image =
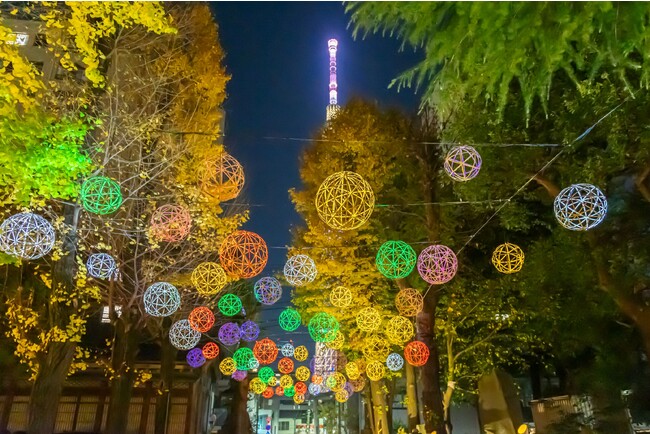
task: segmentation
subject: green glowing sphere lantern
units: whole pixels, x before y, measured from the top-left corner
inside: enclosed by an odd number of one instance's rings
[[[226,294],[220,298],[218,303],[218,307],[220,311],[223,315],[230,316],[234,316],[242,311],[242,303],[239,297],[233,294]]]
[[[103,215],[112,213],[119,208],[123,200],[119,184],[111,178],[105,177],[97,176],[89,178],[82,184],[80,196],[82,206],[86,211],[97,214]]]
[[[339,324],[335,317],[324,312],[320,312],[313,316],[308,325],[308,328],[310,335],[315,342],[321,342],[326,343],[336,339],[339,328]]]
[[[300,326],[301,322],[301,318],[300,314],[295,309],[287,308],[280,313],[279,320],[279,324],[282,329],[286,331],[294,331]]]
[[[274,377],[275,374],[272,368],[265,366],[259,369],[258,376],[264,383],[266,385],[271,377]]]
[[[380,248],[376,256],[376,267],[386,278],[394,279],[405,278],[412,272],[416,264],[417,256],[413,248],[408,244],[402,241],[386,241]]]
[[[246,347],[242,347],[234,352],[233,358],[236,364],[238,370],[246,371],[246,370],[250,369],[251,361],[255,358],[252,349]]]

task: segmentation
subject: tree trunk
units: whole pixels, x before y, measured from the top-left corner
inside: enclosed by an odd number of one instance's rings
[[[406,362],[405,371],[406,369],[406,386],[407,408],[407,415],[408,431],[409,433],[417,429],[417,425],[419,422],[417,400],[417,393],[415,373],[413,366]]]
[[[451,434],[453,430],[453,424],[452,426],[450,411],[452,398],[455,387],[455,382],[450,378],[447,383],[447,387],[443,395],[443,403],[444,421],[446,429],[447,434]]]
[[[155,426],[154,430],[155,434],[166,434],[168,415],[173,387],[175,360],[178,350],[170,344],[169,339],[163,338],[160,342],[161,351],[160,380],[158,388],[160,392],[157,397],[155,411]],[[167,317],[163,321],[163,335],[165,335],[164,331],[168,330],[171,321]]]
[[[29,420],[27,432],[31,434],[52,434],[54,430],[61,394],[77,344],[73,342],[51,342],[39,363],[39,370],[31,391],[29,410]]]
[[[139,333],[129,320],[129,313],[125,312],[122,316],[115,321],[115,329],[112,358],[111,363],[113,371],[113,376],[110,387],[110,396],[105,434],[122,434],[126,432],[131,397],[136,375],[134,368],[139,342]]]
[[[364,428],[362,431],[363,434],[369,434],[373,432],[374,428],[374,418],[372,402],[372,394],[370,390],[370,387],[366,387],[363,392],[364,394],[365,413],[364,424]]]
[[[231,380],[231,388],[233,391],[233,397],[230,411],[222,429],[221,432],[225,434],[250,434],[252,430],[251,424],[247,409],[248,391],[249,387],[250,377],[248,376],[240,381]]]
[[[387,410],[386,395],[383,390],[383,380],[381,381],[370,381],[372,398],[372,404],[374,424],[373,434],[390,434],[390,428],[388,424]]]

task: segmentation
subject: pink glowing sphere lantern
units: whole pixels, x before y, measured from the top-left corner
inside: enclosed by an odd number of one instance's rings
[[[419,255],[417,265],[418,271],[423,280],[431,284],[443,284],[449,281],[455,276],[458,267],[458,263],[456,255],[450,248],[443,245],[433,245],[424,249]]]
[[[175,242],[183,240],[190,232],[192,220],[189,211],[182,206],[166,204],[160,207],[154,211],[151,220],[151,233],[157,240],[169,242]]]

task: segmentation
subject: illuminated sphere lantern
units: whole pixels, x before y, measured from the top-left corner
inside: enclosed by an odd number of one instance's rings
[[[174,313],[180,306],[181,301],[179,293],[176,287],[169,283],[165,282],[157,282],[148,287],[143,296],[143,301],[146,313],[152,316],[159,317],[165,317]]]
[[[245,341],[251,342],[256,340],[258,336],[260,331],[259,326],[255,322],[248,320],[243,323],[240,327],[241,339]]]
[[[372,361],[367,364],[366,370],[366,375],[370,380],[374,381],[378,381],[385,377],[386,371],[384,364],[378,361]]]
[[[308,391],[310,394],[315,396],[321,393],[321,386],[320,384],[312,383],[308,385]]]
[[[274,376],[270,378],[269,377],[268,384],[269,386],[273,387],[277,385],[278,381],[276,377]]]
[[[227,346],[236,345],[240,340],[241,336],[241,332],[239,326],[235,323],[229,322],[222,325],[219,329],[218,334],[218,338],[223,344]]]
[[[117,182],[110,178],[98,176],[89,178],[82,184],[80,195],[81,204],[86,211],[96,214],[103,215],[112,213],[118,209],[122,203],[122,196],[120,186]]]
[[[443,245],[433,245],[426,248],[420,253],[417,266],[419,273],[423,280],[431,284],[444,284],[453,278],[456,273],[458,265],[457,259],[455,254],[450,248]]]
[[[190,232],[192,220],[189,211],[185,208],[179,205],[174,205],[166,204],[156,209],[152,215],[150,224],[152,236],[157,240],[169,242],[175,242],[183,240]]]
[[[233,294],[225,294],[219,299],[218,303],[218,307],[221,313],[226,316],[234,316],[242,311],[242,303],[239,297]]]
[[[352,295],[351,291],[347,288],[342,286],[336,286],[330,293],[329,298],[332,305],[336,307],[343,308],[347,307],[351,304],[352,300]]]
[[[326,379],[325,383],[331,390],[335,392],[339,390],[343,389],[346,382],[346,378],[342,373],[338,372],[334,372]]]
[[[509,243],[505,243],[498,246],[494,251],[492,257],[492,263],[499,272],[506,274],[510,274],[518,272],[522,269],[524,262],[524,252],[519,246]]]
[[[295,390],[293,386],[289,386],[291,387],[284,388],[284,395],[288,397],[293,397],[295,394]]]
[[[305,400],[305,398],[304,394],[300,394],[296,392],[296,393],[293,397],[294,403],[300,405],[298,404],[302,404]]]
[[[293,371],[294,367],[294,363],[293,362],[290,358],[286,357],[284,357],[278,361],[278,368],[279,372],[285,374],[289,374]]]
[[[331,341],[326,343],[326,346],[331,349],[338,350],[342,349],[343,346],[345,342],[345,338],[343,334],[340,330],[338,330],[335,339]]]
[[[335,392],[335,400],[340,403],[344,403],[345,402],[349,399],[349,395],[347,390],[343,389]]]
[[[247,347],[239,347],[233,355],[233,359],[234,359],[238,370],[246,371],[246,370],[250,369],[251,361],[254,357],[253,350]]]
[[[295,360],[300,361],[305,361],[308,357],[308,351],[306,347],[301,345],[301,346],[296,347],[294,350],[294,356]]]
[[[317,271],[315,263],[309,256],[303,255],[295,255],[288,259],[284,267],[283,272],[286,279],[292,286],[303,286],[314,281],[317,275]]]
[[[311,382],[319,385],[323,383],[323,378],[322,376],[318,374],[314,374],[313,376],[312,374]]]
[[[278,301],[279,301],[282,295],[282,288],[280,283],[275,277],[263,277],[254,284],[254,293],[257,300],[264,305],[272,305]]]
[[[259,370],[258,375],[261,381],[265,384],[267,384],[270,378],[274,376],[275,374],[272,368],[265,366]]]
[[[263,391],[262,396],[267,399],[268,399],[272,398],[274,394],[274,390],[272,387],[268,386],[267,386],[265,390]]]
[[[255,356],[259,363],[263,365],[267,365],[273,363],[276,359],[278,355],[278,350],[277,346],[274,341],[268,338],[265,338],[255,343],[253,350]]]
[[[201,349],[199,348],[194,348],[188,352],[186,356],[186,360],[188,364],[193,368],[197,368],[201,366],[206,362],[206,358],[205,358]]]
[[[396,297],[395,302],[396,307],[401,316],[412,317],[417,315],[423,309],[424,301],[422,294],[417,290],[413,288],[405,288],[400,290]]]
[[[224,288],[228,280],[226,273],[219,264],[211,262],[203,262],[194,269],[191,276],[191,281],[199,294],[203,296],[208,296],[216,294]]]
[[[284,396],[284,388],[280,387],[282,386],[277,386],[275,389],[275,394],[278,396]]]
[[[257,370],[260,366],[260,364],[258,360],[254,357],[249,361],[249,369],[252,370]]]
[[[294,384],[293,380],[291,376],[286,374],[281,376],[279,382],[280,386],[284,388],[285,389],[292,386]]]
[[[471,146],[464,145],[462,146],[455,146],[448,152],[445,158],[444,167],[446,172],[453,180],[463,182],[469,181],[477,176],[480,170],[482,162],[482,159],[479,153]]]
[[[238,230],[226,237],[221,245],[219,249],[219,256],[221,264],[226,273],[234,277],[243,278],[251,278],[261,273],[266,265],[268,258],[268,249],[266,243],[258,234],[251,232],[242,230]]]
[[[236,381],[240,382],[246,378],[247,376],[247,371],[243,370],[239,370],[237,369],[232,373],[231,378]]]
[[[416,264],[417,256],[413,248],[408,244],[402,241],[386,241],[380,248],[376,256],[375,263],[377,268],[381,274],[388,278],[393,279],[405,278],[412,272]]]
[[[200,177],[203,191],[207,194],[217,199],[221,202],[227,201],[236,198],[243,187],[245,179],[243,167],[236,159],[226,152],[221,152],[219,156],[215,159],[208,159],[200,172]]]
[[[385,334],[389,342],[401,346],[412,338],[414,334],[414,327],[410,320],[402,316],[394,316],[389,320],[385,330]]]
[[[207,360],[211,360],[216,358],[219,354],[219,348],[217,344],[213,342],[208,342],[203,346],[202,351],[204,356]]]
[[[86,267],[88,275],[94,278],[101,279],[107,279],[115,276],[117,269],[117,265],[115,260],[111,255],[104,253],[97,253],[89,256],[86,263]]]
[[[266,385],[260,378],[255,377],[250,381],[249,386],[249,390],[250,390],[255,394],[262,394],[265,390],[267,386]]]
[[[417,367],[422,366],[427,362],[429,355],[429,350],[427,346],[423,342],[419,341],[413,341],[408,343],[404,349],[404,355],[407,362],[413,366]]]
[[[326,343],[335,339],[339,328],[339,324],[335,317],[324,312],[319,312],[312,317],[308,324],[308,328],[311,338],[316,342]]]
[[[353,388],[354,392],[360,392],[364,389],[366,382],[364,377],[360,376],[358,379],[354,380],[350,380],[349,383]]]
[[[366,339],[362,350],[365,357],[368,361],[379,361],[383,363],[387,358],[390,352],[390,346],[388,342],[384,339],[380,337],[375,335],[376,336],[371,336]]]
[[[303,381],[308,381],[310,377],[311,373],[308,367],[304,366],[299,366],[296,370],[295,375],[298,380]]]
[[[368,221],[373,211],[375,199],[372,189],[368,183],[357,173],[346,171],[341,171],[333,174],[326,178],[320,186],[316,194],[315,205],[320,218],[331,228],[339,230],[352,230],[358,228]]]
[[[345,383],[343,390],[347,391],[348,395],[348,397],[351,397],[353,395],[354,391],[354,389],[351,383],[349,381]]]
[[[359,311],[356,318],[357,327],[361,330],[367,332],[371,332],[376,331],[379,327],[381,323],[381,314],[375,309],[371,307],[367,307]]]
[[[294,388],[297,394],[299,394],[303,395],[308,391],[307,386],[304,382],[300,381],[299,381],[294,384]]]
[[[281,348],[282,355],[285,357],[293,357],[294,353],[294,346],[290,343],[285,343]]]
[[[562,226],[573,231],[585,231],[593,228],[602,222],[606,215],[608,207],[607,199],[599,188],[590,184],[574,184],[562,190],[556,197],[554,201],[554,207],[555,217]]]
[[[24,259],[37,259],[42,257],[49,253],[54,246],[55,242],[55,232],[53,227],[46,219],[39,215],[32,213],[25,212],[25,213],[14,214],[2,222],[0,226],[0,250],[9,255]]]
[[[353,380],[358,378],[361,374],[357,365],[356,362],[350,361],[352,362],[348,362],[345,366],[345,371],[349,379]]]
[[[177,321],[170,327],[169,334],[169,338],[172,345],[179,350],[188,350],[194,348],[198,343],[201,337],[201,333],[191,328],[189,321],[184,319]]]
[[[279,316],[279,324],[282,329],[286,331],[293,331],[297,329],[301,323],[301,318],[300,314],[295,309],[288,308],[283,310]]]
[[[391,353],[387,358],[386,363],[386,365],[390,371],[398,371],[402,368],[404,363],[404,359],[397,353]]]
[[[202,333],[206,333],[211,329],[215,322],[215,317],[211,310],[207,307],[201,306],[193,309],[190,313],[188,317],[189,322],[191,327],[195,330]]]

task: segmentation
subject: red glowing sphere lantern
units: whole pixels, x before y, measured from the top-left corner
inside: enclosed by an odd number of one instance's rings
[[[294,368],[294,364],[292,360],[287,357],[283,357],[285,358],[280,359],[278,363],[278,369],[281,373],[286,374],[288,374],[292,372]]]
[[[248,231],[238,230],[226,237],[219,249],[219,256],[222,267],[230,276],[241,278],[250,278],[260,274],[266,265],[268,258],[268,249],[266,243],[258,234]]]
[[[213,342],[209,342],[204,345],[202,349],[203,355],[207,360],[215,359],[219,354],[219,348],[217,344]]]
[[[160,207],[154,211],[151,220],[151,233],[155,239],[163,241],[173,242],[181,241],[189,234],[192,220],[189,211],[185,208],[179,205],[174,205],[168,204]]]
[[[254,346],[253,351],[255,358],[259,361],[260,365],[267,365],[273,363],[276,359],[278,354],[278,350],[277,346],[274,341],[268,338],[265,338],[261,340],[256,342]]]
[[[202,333],[208,332],[212,327],[214,325],[215,319],[214,315],[210,309],[206,307],[202,306],[193,309],[188,316],[188,320],[191,328]]]
[[[429,357],[429,350],[427,346],[423,342],[419,341],[413,341],[408,343],[404,349],[404,354],[405,358],[409,364],[416,367],[423,366],[427,361]]]

